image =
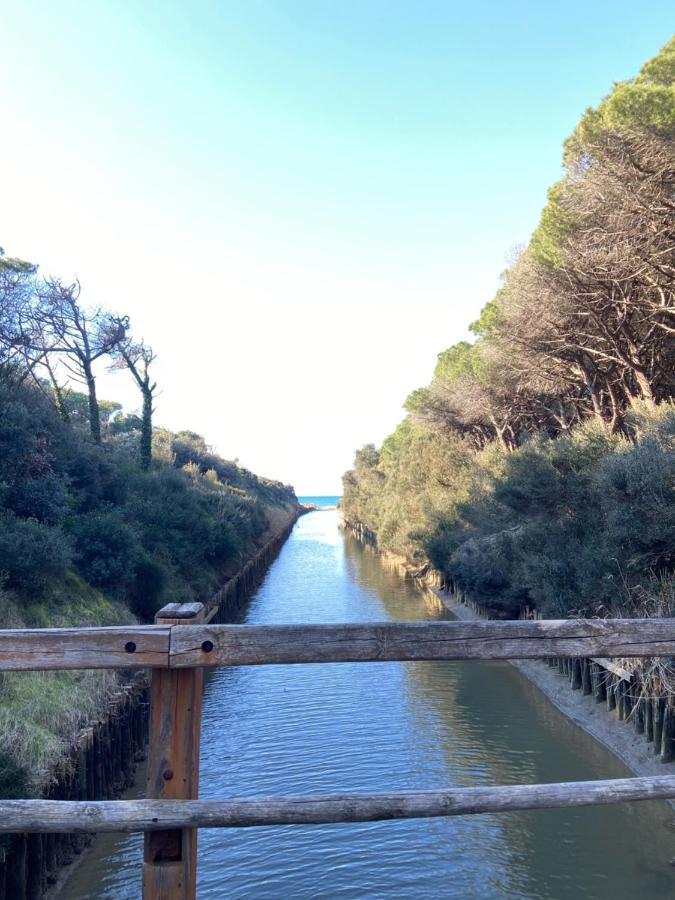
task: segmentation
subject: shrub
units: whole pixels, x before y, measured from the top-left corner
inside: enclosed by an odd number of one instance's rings
[[[6,501],[7,506],[18,516],[25,518],[33,518],[40,522],[50,525],[62,524],[68,510],[68,498],[61,478],[50,472],[41,477],[17,481],[7,494]]]
[[[97,587],[107,588],[119,593],[132,580],[138,553],[138,540],[136,534],[124,521],[119,513],[111,511],[87,513],[77,518],[72,525],[72,531],[75,541],[75,556],[78,568],[85,579]]]
[[[13,757],[8,753],[0,750],[0,798],[5,799],[22,799],[29,796],[30,786],[30,782],[28,770]]]
[[[52,579],[63,577],[71,559],[71,548],[67,539],[59,529],[41,524],[34,520],[20,520],[10,512],[0,513],[0,575],[4,578],[6,586],[30,596],[35,596],[45,590]]]
[[[161,598],[169,578],[169,573],[165,567],[142,550],[136,561],[133,578],[127,592],[127,597],[132,610],[141,620],[152,621],[156,612],[161,606]]]

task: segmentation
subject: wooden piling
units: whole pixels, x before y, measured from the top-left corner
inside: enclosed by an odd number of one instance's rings
[[[26,896],[27,900],[42,900],[44,885],[43,883],[44,871],[43,838],[42,834],[28,834],[27,841],[26,888]]]
[[[581,689],[582,683],[581,661],[577,658],[576,658],[571,661],[572,665],[571,676],[571,686],[573,690]]]
[[[597,703],[606,703],[607,699],[607,681],[609,674],[598,665],[593,662],[594,672],[595,698]]]
[[[13,835],[6,873],[6,896],[12,900],[27,900],[26,889],[27,884],[26,877],[27,835],[23,833]]]
[[[625,681],[619,680],[617,687],[617,696],[616,700],[617,704],[617,710],[618,720],[623,721],[626,717],[626,695],[627,685]]]
[[[652,697],[648,696],[644,701],[645,709],[645,730],[647,741],[652,742],[654,738],[653,718],[654,712],[654,705]]]
[[[593,693],[593,690],[591,676],[591,664],[589,659],[584,658],[581,663],[582,689],[583,695],[589,695]]]
[[[661,696],[654,698],[653,732],[654,748],[654,754],[660,754],[662,743],[662,734],[665,703],[665,699]]]
[[[675,735],[675,721],[673,715],[673,709],[669,698],[665,705],[663,717],[661,749],[661,761],[664,763],[672,762],[675,757],[675,749],[674,745]]]
[[[606,674],[607,679],[606,698],[607,709],[610,711],[616,709],[617,703],[617,693],[618,680],[615,674],[608,672]]]
[[[636,700],[633,710],[634,729],[637,734],[644,734],[645,730],[645,702],[642,697],[641,697]]]

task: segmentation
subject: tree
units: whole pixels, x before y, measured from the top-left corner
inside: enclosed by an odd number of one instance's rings
[[[115,368],[125,368],[129,370],[141,392],[142,402],[140,456],[141,468],[148,471],[152,464],[152,432],[153,398],[158,384],[150,378],[150,367],[156,358],[151,347],[142,341],[135,342],[128,338],[118,342],[114,352]],[[121,320],[119,325],[120,329],[125,329],[129,323],[125,320]]]
[[[565,145],[565,161],[582,158],[592,158],[597,140],[607,133],[631,131],[658,136],[671,140],[675,134],[675,36],[655,56],[647,62],[636,77],[616,84],[608,96],[594,109],[588,109]]]
[[[0,373],[6,377],[11,373],[17,380],[22,381],[33,371],[39,357],[33,349],[33,326],[31,314],[33,305],[35,277],[37,266],[21,260],[5,257],[4,249],[0,248]]]
[[[128,319],[115,317],[100,308],[88,312],[79,304],[80,284],[64,285],[59,279],[47,279],[41,287],[35,317],[39,339],[37,349],[48,361],[58,403],[60,393],[50,360],[53,355],[73,379],[86,387],[89,409],[89,423],[91,436],[96,444],[101,444],[101,426],[94,371],[95,362],[115,349],[125,337]]]

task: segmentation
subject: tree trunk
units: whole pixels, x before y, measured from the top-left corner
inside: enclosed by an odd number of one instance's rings
[[[52,368],[47,359],[46,363],[46,367],[49,375],[53,390],[55,403],[58,412],[62,420],[66,423],[70,423],[70,418],[67,407],[65,403],[62,389],[58,383]]]
[[[584,373],[584,379],[593,407],[595,417],[604,422],[604,414],[599,393],[597,389],[595,376],[591,376],[587,370],[587,368],[582,365],[582,369]]]
[[[87,362],[83,364],[87,385],[90,425],[90,431],[92,438],[97,445],[101,445],[101,433],[99,408],[96,393],[96,387],[94,378],[90,363]]]
[[[632,369],[643,400],[653,404],[654,402],[654,397],[650,381],[642,367],[637,365]]]
[[[152,460],[152,393],[146,386],[143,390],[142,423],[140,450],[140,454],[141,468],[145,471],[151,470]]]

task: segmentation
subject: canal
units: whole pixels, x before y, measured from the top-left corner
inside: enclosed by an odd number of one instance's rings
[[[242,667],[216,670],[206,680],[202,730],[201,797],[211,799],[227,796],[395,790],[622,777],[630,773],[610,753],[558,713],[546,699],[507,663],[429,662]],[[199,838],[199,899],[277,900],[291,898],[576,898],[663,898],[675,895],[673,812],[666,804],[653,802],[619,806],[362,824],[201,831]],[[241,619],[254,624],[406,620],[450,617],[431,598],[384,567],[376,555],[339,531],[336,511],[318,511],[302,517]],[[138,836],[103,836],[70,879],[62,895],[69,900],[138,900],[143,840]]]

